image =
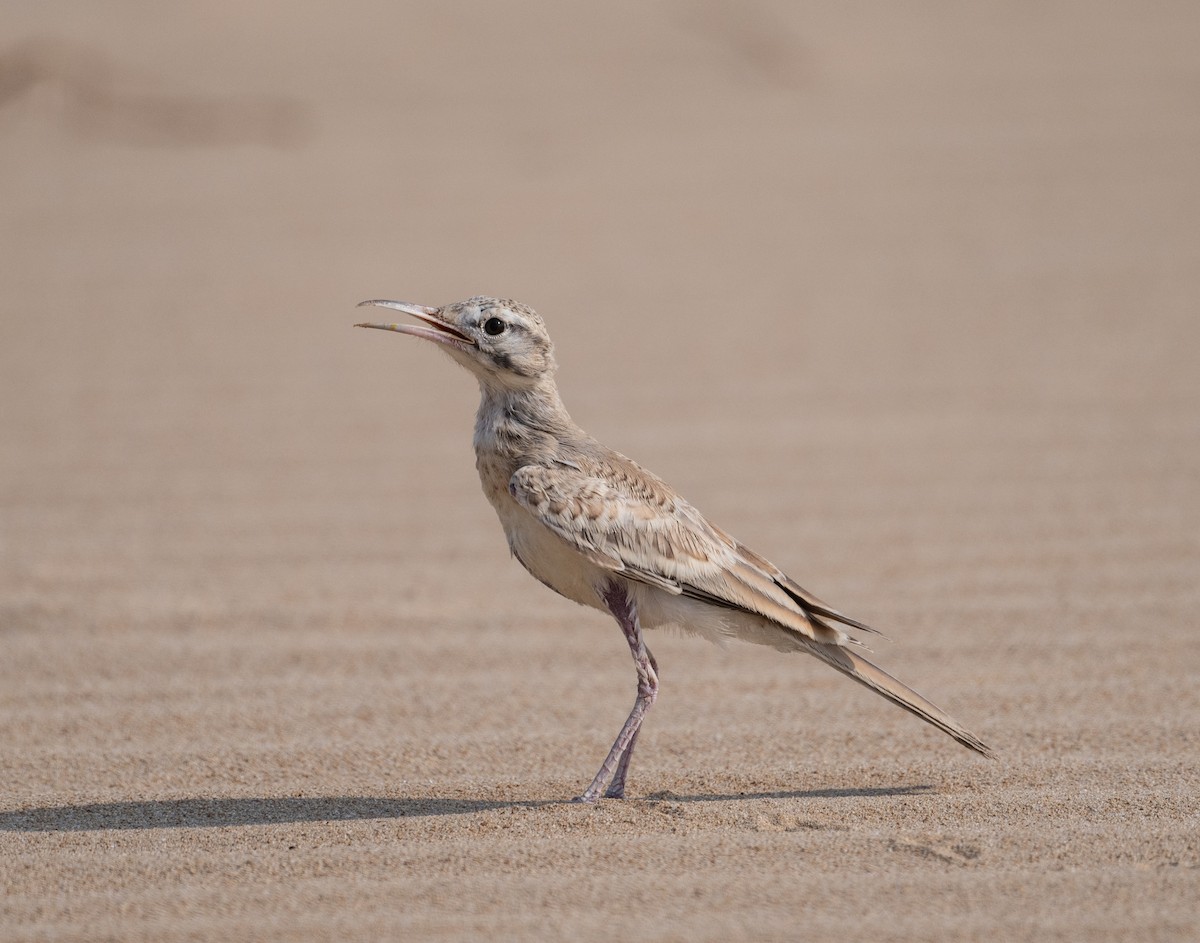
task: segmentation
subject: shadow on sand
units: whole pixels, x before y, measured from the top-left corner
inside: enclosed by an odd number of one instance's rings
[[[465,814],[496,810],[572,805],[568,800],[528,800],[498,801],[425,797],[421,798],[327,797],[236,798],[200,798],[73,804],[0,812],[0,831],[34,832],[128,830],[164,828],[203,828],[317,822],[400,819],[410,817]],[[920,785],[892,787],[803,790],[729,794],[687,795],[658,792],[630,802],[703,802],[795,798],[800,799],[879,798],[929,793],[932,787]]]

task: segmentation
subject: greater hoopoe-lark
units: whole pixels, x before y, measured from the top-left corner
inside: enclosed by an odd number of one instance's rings
[[[598,772],[579,799],[623,798],[629,765],[643,718],[658,694],[657,665],[643,638],[643,629],[672,625],[714,640],[732,638],[813,655],[986,757],[991,749],[950,716],[847,646],[855,643],[845,629],[875,631],[821,602],[772,564],[711,523],[661,479],[595,440],[572,421],[555,387],[553,347],[542,319],[527,305],[481,296],[439,308],[378,299],[361,303],[398,310],[414,317],[419,324],[357,324],[431,339],[476,376],[482,393],[474,431],[476,463],[484,492],[498,514],[513,555],[539,581],[572,601],[610,613],[620,625],[633,655],[638,678],[636,703]]]

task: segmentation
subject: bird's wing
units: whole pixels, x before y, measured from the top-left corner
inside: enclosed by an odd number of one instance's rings
[[[522,466],[511,477],[508,488],[515,500],[542,523],[596,565],[672,593],[696,598],[717,606],[757,613],[792,631],[816,641],[839,644],[847,638],[830,620],[865,628],[815,600],[762,557],[749,550],[709,522],[663,482],[619,456],[613,461]]]

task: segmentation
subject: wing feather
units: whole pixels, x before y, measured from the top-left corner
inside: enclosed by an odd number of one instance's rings
[[[572,464],[528,465],[518,468],[509,481],[509,492],[520,505],[594,564],[630,579],[719,606],[758,614],[810,639],[837,644],[846,641],[845,633],[826,618],[858,628],[866,627],[836,612],[799,588],[777,568],[714,526],[663,482],[629,462],[627,468],[617,462],[587,462],[573,457]]]

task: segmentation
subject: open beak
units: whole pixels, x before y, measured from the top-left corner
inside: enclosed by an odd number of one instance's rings
[[[361,302],[358,306],[376,306],[394,309],[419,319],[425,324],[359,323],[353,326],[393,331],[423,338],[453,347],[473,347],[477,345],[472,338],[438,317],[439,309],[410,303],[386,300],[370,300]]]

